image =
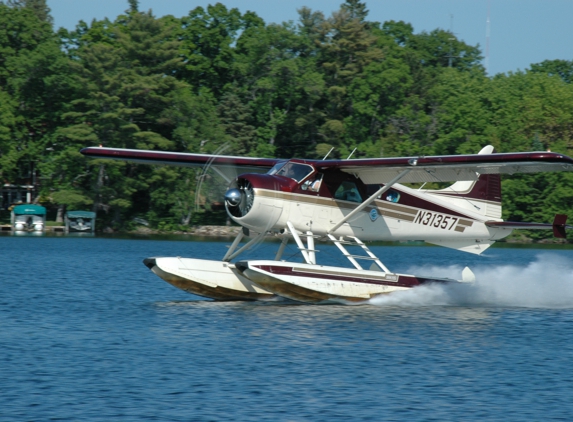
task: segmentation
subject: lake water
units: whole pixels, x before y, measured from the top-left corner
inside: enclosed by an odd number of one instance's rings
[[[154,238],[48,237],[2,235],[0,241],[0,421],[333,421],[573,421],[573,250],[565,247],[539,249],[525,248],[490,248],[481,258],[438,247],[410,246],[376,246],[372,248],[392,271],[459,278],[464,265],[470,265],[479,280],[473,286],[426,286],[378,299],[365,306],[320,306],[206,301],[178,290],[156,277],[141,262],[148,256],[185,256],[219,259],[230,242],[166,240]],[[337,250],[326,245],[319,245],[326,264],[336,264]],[[245,258],[273,257],[270,248],[262,246]]]

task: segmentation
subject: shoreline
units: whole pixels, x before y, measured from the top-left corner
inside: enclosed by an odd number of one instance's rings
[[[221,237],[235,237],[243,228],[239,226],[227,226],[206,225],[202,226],[196,226],[190,227],[190,230],[182,231],[178,230],[172,231],[164,231],[143,227],[139,227],[135,230],[127,231],[114,231],[108,228],[103,230],[103,233],[109,234],[118,233],[152,235],[183,235],[198,236]]]
[[[203,226],[194,226],[186,231],[164,231],[152,229],[145,227],[140,227],[135,230],[127,231],[115,231],[105,228],[102,232],[107,234],[118,233],[148,235],[187,235],[191,236],[220,237],[235,237],[243,228],[239,226],[227,226],[205,225]],[[573,241],[569,239],[552,238],[540,239],[535,239],[528,237],[518,231],[516,233],[507,238],[501,239],[494,243],[523,244],[571,244]]]
[[[114,230],[109,227],[99,230],[94,233],[90,232],[91,235],[132,236],[186,236],[200,238],[208,238],[226,240],[235,238],[242,229],[242,227],[238,226],[201,225],[189,227],[186,231],[178,230],[169,231],[153,229],[144,226],[140,226],[133,230]],[[541,245],[552,246],[565,245],[563,246],[573,245],[573,239],[550,238],[540,239],[534,239],[529,237],[518,230],[508,238],[501,239],[495,242],[495,244],[502,245]],[[53,227],[48,226],[42,233],[57,235],[65,235],[62,225]],[[368,241],[368,243],[387,243],[410,244],[427,244],[423,241]],[[1,230],[0,234],[13,234],[12,230]],[[51,228],[57,228],[53,231]]]

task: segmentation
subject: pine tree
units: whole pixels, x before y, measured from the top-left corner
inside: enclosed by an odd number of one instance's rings
[[[31,10],[36,16],[40,21],[45,22],[51,25],[53,24],[53,19],[50,13],[51,11],[47,5],[46,0],[8,0],[7,4],[15,8],[25,8]]]
[[[241,101],[237,90],[232,90],[224,94],[217,109],[222,126],[231,144],[233,154],[245,156],[250,153],[254,152],[256,139],[255,138],[255,128],[250,123],[252,116],[252,111],[249,106]]]
[[[347,153],[346,149],[351,149],[354,143],[348,122],[354,111],[354,103],[349,89],[354,80],[363,78],[365,69],[369,64],[383,61],[384,54],[377,44],[377,38],[373,34],[365,20],[367,12],[363,4],[356,1],[349,1],[329,18],[323,26],[325,40],[320,46],[320,63],[324,71],[327,85],[327,92],[325,108],[326,116],[325,121],[321,128],[321,132],[327,142],[332,145],[343,149],[343,153]]]
[[[70,124],[59,131],[60,136],[79,147],[87,144],[99,144],[116,147],[147,149],[173,149],[175,144],[171,139],[176,124],[165,113],[173,102],[172,93],[187,86],[172,76],[181,65],[177,41],[173,40],[172,29],[153,17],[150,13],[138,13],[119,17],[110,34],[112,39],[81,46],[77,52],[82,64],[80,76],[83,89],[80,97],[73,102],[74,110],[65,115]],[[91,170],[90,179],[95,193],[94,210],[109,210],[114,224],[119,224],[123,214],[149,208],[149,188],[151,184],[171,175],[153,168],[121,163],[109,163],[95,160],[90,162]]]
[[[137,0],[128,0],[129,6],[129,8],[127,12],[131,14],[137,13],[139,10],[138,11],[139,5],[139,1]]]

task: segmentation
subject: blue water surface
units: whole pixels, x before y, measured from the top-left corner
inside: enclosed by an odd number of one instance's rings
[[[272,303],[212,302],[181,292],[158,278],[141,263],[148,256],[184,256],[217,259],[223,256],[230,242],[84,237],[15,236],[1,235],[0,240],[0,421],[339,421],[573,421],[573,250],[563,247],[547,249],[493,247],[480,257],[436,247],[412,246],[373,246],[373,250],[395,271],[460,278],[463,267],[469,265],[477,276],[475,285],[422,287],[372,301],[362,306],[319,306]],[[336,248],[319,244],[319,259],[332,266],[339,257]],[[249,257],[273,257],[275,245],[257,247]]]

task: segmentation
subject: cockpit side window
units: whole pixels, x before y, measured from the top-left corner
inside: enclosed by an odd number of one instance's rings
[[[321,187],[322,181],[324,175],[322,173],[318,173],[313,177],[309,178],[302,184],[301,189],[303,190],[307,190],[311,192],[319,192]]]
[[[289,162],[277,171],[275,174],[287,177],[293,179],[298,182],[302,181],[306,176],[313,172],[313,167],[304,164]]]
[[[336,191],[334,197],[336,199],[350,201],[359,203],[363,201],[362,197],[355,183],[351,181],[343,181]]]

